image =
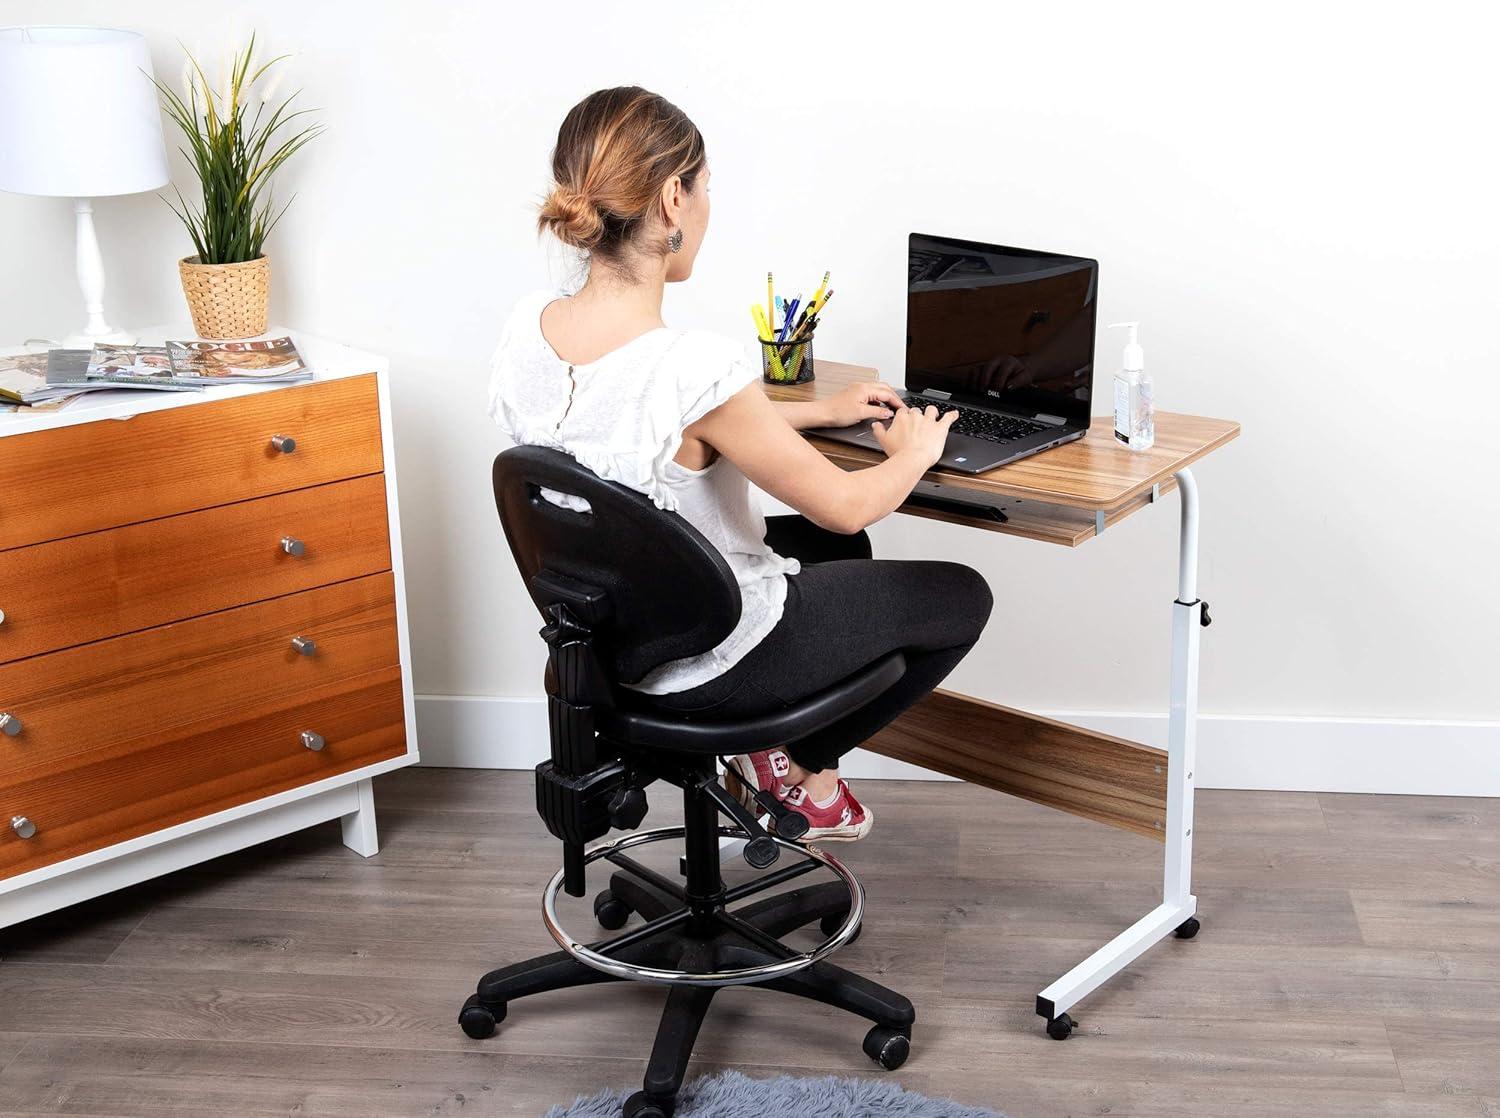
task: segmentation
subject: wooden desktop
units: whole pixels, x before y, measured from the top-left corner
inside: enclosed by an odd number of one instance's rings
[[[1073,1024],[1064,1011],[1169,932],[1196,933],[1196,900],[1190,893],[1193,753],[1196,717],[1198,627],[1208,625],[1206,606],[1196,597],[1196,490],[1188,466],[1239,436],[1237,422],[1158,411],[1154,448],[1134,453],[1114,440],[1110,417],[1096,417],[1084,438],[978,476],[937,468],[924,477],[959,495],[987,497],[1004,510],[1006,521],[907,504],[900,512],[1075,548],[1184,485],[1178,599],[1175,603],[1170,724],[1175,770],[1166,751],[945,690],[936,691],[865,744],[870,751],[1152,838],[1167,845],[1162,905],[1044,991],[1036,1004],[1054,1038],[1066,1038]],[[875,369],[819,360],[814,381],[798,385],[764,384],[772,400],[807,401],[831,396],[851,384],[879,379]],[[809,436],[810,443],[843,469],[858,469],[881,461],[880,452]]]
[[[930,509],[903,506],[902,513],[967,524],[988,530],[1076,547],[1175,488],[1174,474],[1237,437],[1239,423],[1160,411],[1156,414],[1156,444],[1146,452],[1132,452],[1115,441],[1110,417],[1095,417],[1085,438],[980,475],[934,468],[925,479],[972,494],[999,497],[1009,520],[1003,523],[977,518],[969,519]],[[816,366],[817,379],[800,385],[763,384],[768,395],[775,400],[806,401],[830,397],[851,384],[879,379],[876,369],[819,360]],[[882,453],[811,436],[809,440],[831,461],[845,469],[856,469],[881,461]]]

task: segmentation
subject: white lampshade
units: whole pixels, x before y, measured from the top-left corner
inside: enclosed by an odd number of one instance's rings
[[[167,184],[169,177],[149,51],[144,37],[135,32],[108,28],[65,27],[0,27],[0,189],[21,194],[85,198],[146,192]]]

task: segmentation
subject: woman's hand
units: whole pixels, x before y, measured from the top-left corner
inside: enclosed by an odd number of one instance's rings
[[[904,454],[914,456],[922,461],[924,470],[935,464],[942,455],[949,429],[958,417],[958,410],[951,410],[940,418],[936,407],[929,406],[925,409],[903,408],[895,414],[887,425],[872,424],[872,431],[881,448],[890,459]]]
[[[890,419],[895,413],[906,409],[901,396],[888,385],[878,382],[867,382],[849,386],[823,402],[827,410],[824,426],[833,427],[849,426],[871,419]]]

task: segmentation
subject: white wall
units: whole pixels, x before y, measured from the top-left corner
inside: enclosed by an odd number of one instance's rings
[[[297,51],[294,81],[324,113],[329,133],[299,157],[279,189],[298,198],[273,242],[276,318],[392,355],[418,690],[432,695],[539,695],[537,626],[493,520],[487,466],[502,442],[482,413],[486,355],[509,301],[549,279],[531,224],[556,126],[569,105],[593,88],[635,81],[669,95],[701,125],[714,167],[713,223],[695,278],[669,295],[668,320],[743,335],[767,266],[793,286],[832,268],[839,296],[820,336],[820,354],[901,372],[904,236],[912,228],[1092,255],[1101,259],[1101,323],[1138,317],[1162,407],[1240,419],[1244,437],[1197,470],[1204,499],[1202,587],[1217,620],[1205,643],[1202,708],[1223,715],[1500,720],[1496,416],[1500,411],[1493,65],[1494,21],[1473,4],[1383,10],[1371,5],[804,5],[788,18],[763,18],[742,5],[486,4],[6,0],[3,22],[102,22],[137,27],[152,37],[159,75],[178,73],[178,39],[217,59],[235,32],[257,28],[272,49]],[[979,567],[996,591],[1000,617],[952,683],[1001,702],[1043,709],[1148,712],[1163,708],[1176,510],[1137,516],[1076,552],[897,517],[873,530],[881,555],[955,557]],[[0,195],[6,281],[0,338],[63,331],[78,317],[66,202]],[[148,196],[99,203],[114,318],[138,323],[185,318],[172,261],[189,246],[162,203]],[[1119,343],[1106,336],[1099,346],[1104,389]],[[784,51],[768,27],[795,27],[798,45]]]

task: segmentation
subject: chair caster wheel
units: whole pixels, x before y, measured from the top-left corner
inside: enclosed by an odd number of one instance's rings
[[[631,1095],[625,1102],[622,1112],[623,1118],[672,1118],[676,1106],[670,1102],[653,1101],[642,1091]]]
[[[819,926],[822,933],[825,937],[833,935],[842,925],[847,917],[847,912],[838,914],[832,914],[821,919]],[[862,922],[855,930],[851,938],[847,942],[846,946],[858,941],[862,933]]]
[[[481,1040],[489,1038],[494,1034],[497,1024],[505,1019],[506,1007],[503,1002],[499,1005],[481,1003],[477,995],[471,995],[460,1012],[458,1021],[463,1032],[472,1039]]]
[[[623,928],[631,915],[631,909],[623,902],[616,898],[610,890],[606,889],[596,895],[593,906],[594,914],[598,923],[606,930],[614,931]]]
[[[910,1053],[910,1040],[906,1031],[894,1029],[876,1024],[867,1034],[863,1042],[863,1050],[873,1060],[880,1064],[885,1070],[893,1071],[901,1067],[906,1061]]]
[[[1195,917],[1190,917],[1177,927],[1174,934],[1178,939],[1192,939],[1197,935],[1201,927],[1200,921]]]
[[[1068,1039],[1077,1025],[1068,1014],[1064,1013],[1053,1019],[1049,1019],[1046,1025],[1046,1031],[1051,1038],[1059,1041]]]

